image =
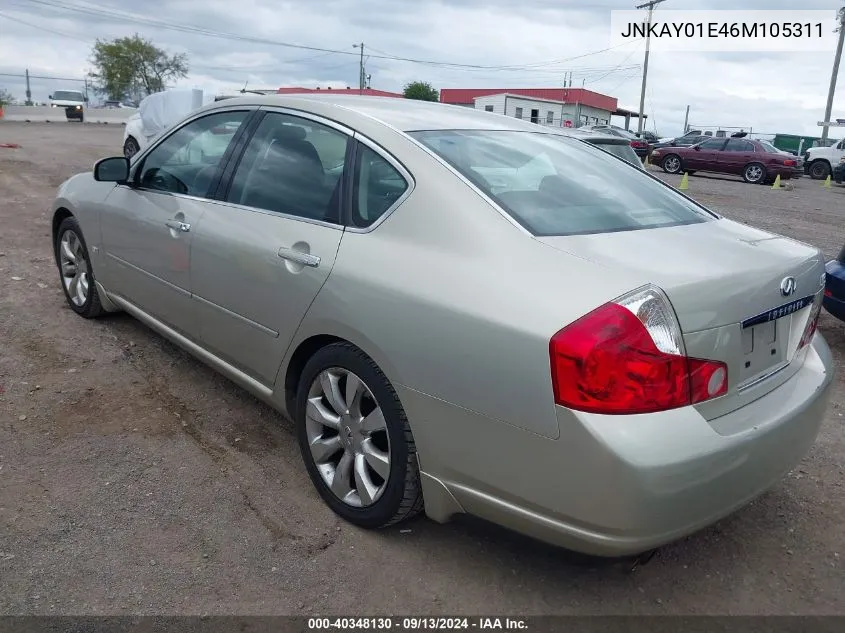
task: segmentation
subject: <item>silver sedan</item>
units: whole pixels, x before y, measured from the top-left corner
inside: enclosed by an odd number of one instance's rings
[[[439,523],[468,512],[563,547],[608,557],[646,551],[694,532],[741,507],[776,483],[809,451],[824,417],[833,371],[830,350],[816,328],[824,286],[824,260],[816,248],[722,218],[633,165],[559,130],[467,108],[381,97],[320,95],[233,98],[198,109],[131,159],[107,158],[61,185],[53,209],[53,241],[60,277],[71,309],[87,319],[111,311],[126,311],[294,420],[305,465],[321,498],[343,519],[368,529],[392,525],[422,512]]]

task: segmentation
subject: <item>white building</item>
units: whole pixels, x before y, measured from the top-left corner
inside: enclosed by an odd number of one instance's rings
[[[474,98],[474,105],[477,109],[531,121],[539,124],[560,127],[579,127],[583,125],[609,124],[612,112],[581,103],[569,103],[548,99],[523,96],[511,93],[503,93]]]

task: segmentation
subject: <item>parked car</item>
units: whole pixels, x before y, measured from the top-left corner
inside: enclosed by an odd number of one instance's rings
[[[611,135],[626,139],[638,157],[643,161],[650,155],[652,148],[651,144],[647,141],[638,137],[633,133],[620,127],[609,125],[590,125],[577,128]]]
[[[778,175],[784,180],[792,178],[796,171],[802,168],[801,159],[784,153],[765,141],[742,138],[718,138],[714,137],[687,148],[679,147],[656,149],[651,156],[654,164],[661,166],[666,173],[677,174],[685,172],[692,174],[698,171],[741,175],[746,182],[757,184],[771,183]]]
[[[833,316],[841,321],[845,321],[845,246],[835,259],[831,260],[826,263],[826,274],[823,304],[826,311]]]
[[[649,131],[645,130],[640,133],[635,133],[636,136],[645,140],[649,143],[653,145],[659,141],[659,137],[656,133]]]
[[[609,135],[580,128],[561,128],[561,133],[565,135],[580,139],[614,155],[636,166],[641,169],[645,169],[642,161],[626,139],[616,136]]]
[[[845,179],[845,156],[843,156],[838,163],[833,169],[832,175],[835,182],[842,184]]]
[[[195,91],[187,89],[174,89],[148,95],[141,101],[137,112],[128,118],[124,127],[123,144],[123,155],[130,159],[136,154],[147,147],[152,140],[165,131],[193,110],[202,105],[196,102]]]
[[[411,100],[325,94],[245,97],[216,102],[195,110],[133,157],[108,157],[60,185],[52,209],[52,240],[60,282],[70,309],[87,319],[123,309],[292,419],[307,472],[324,502],[343,519],[367,529],[393,525],[422,511],[440,522],[464,511],[570,549],[606,556],[641,553],[694,532],[737,510],[780,480],[806,454],[820,429],[834,374],[831,352],[816,327],[823,296],[824,260],[816,248],[723,218],[650,175],[578,140],[514,117],[494,117],[470,108]],[[221,155],[191,151],[194,141],[218,128],[234,129]]]
[[[667,139],[662,139],[653,145],[653,149],[660,149],[666,147],[688,147],[713,138],[711,135],[705,135],[700,132],[702,131],[692,131],[678,137]]]
[[[804,170],[812,179],[821,180],[825,179],[832,174],[833,167],[839,164],[841,158],[845,157],[845,139],[841,139],[830,146],[809,148],[804,155]]]

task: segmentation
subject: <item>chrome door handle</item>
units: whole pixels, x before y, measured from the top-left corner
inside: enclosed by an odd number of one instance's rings
[[[309,254],[285,247],[281,247],[278,252],[278,256],[283,259],[311,267],[318,267],[322,259],[318,256]]]
[[[190,232],[190,224],[175,220],[169,220],[165,222],[166,226],[174,230],[184,232]]]

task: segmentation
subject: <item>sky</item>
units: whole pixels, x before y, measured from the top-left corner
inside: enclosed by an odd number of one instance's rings
[[[36,77],[30,81],[34,101],[45,101],[52,90],[83,87],[94,41],[138,34],[169,52],[189,55],[190,76],[178,82],[179,87],[201,88],[208,93],[286,86],[357,88],[360,49],[352,44],[364,42],[365,64],[372,88],[399,91],[410,81],[427,81],[437,88],[482,88],[561,87],[570,72],[573,85],[617,97],[620,107],[638,110],[645,42],[634,41],[610,49],[610,11],[631,9],[640,2],[624,0],[595,0],[592,4],[574,0],[152,0],[139,2],[117,0],[0,0],[0,86],[19,99],[25,98],[24,70]],[[802,53],[738,52],[651,52],[644,111],[650,116],[646,128],[668,137],[682,132],[687,105],[690,125],[736,127],[764,134],[785,133],[820,135],[835,49]],[[654,11],[665,9],[751,10],[795,9],[797,0],[667,0]],[[836,28],[836,12],[841,3],[830,0],[801,0],[801,8],[829,11],[829,30]],[[845,81],[836,96],[832,118],[845,117]]]

